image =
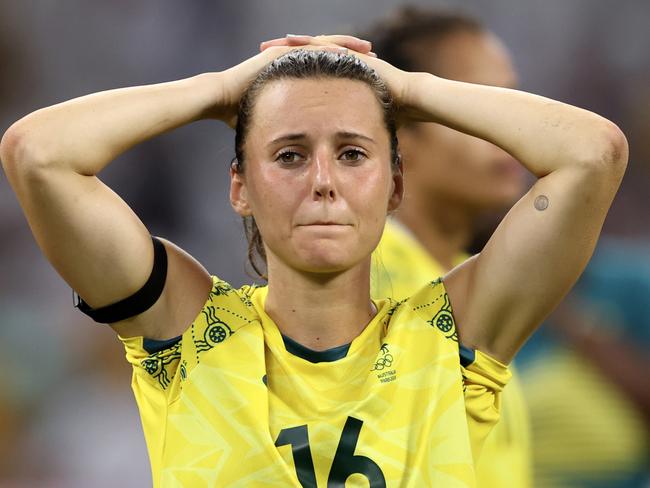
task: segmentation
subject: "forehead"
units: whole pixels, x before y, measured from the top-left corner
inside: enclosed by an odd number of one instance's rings
[[[369,132],[386,131],[381,106],[372,89],[365,83],[358,80],[318,78],[316,79],[286,79],[274,81],[263,88],[254,105],[251,123],[251,131],[256,130],[258,135],[270,137],[279,132],[323,131],[328,132]]]

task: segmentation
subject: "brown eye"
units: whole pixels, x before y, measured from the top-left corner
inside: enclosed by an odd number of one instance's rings
[[[296,163],[300,161],[301,157],[297,152],[291,151],[284,151],[277,157],[276,161],[280,162],[284,164],[292,164]]]
[[[349,149],[351,150],[346,150],[341,156],[342,161],[343,160],[350,161],[354,162],[359,161],[365,157],[365,155],[362,151],[355,149]]]

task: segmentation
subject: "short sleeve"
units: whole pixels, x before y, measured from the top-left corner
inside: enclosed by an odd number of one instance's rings
[[[253,316],[250,295],[255,287],[243,287],[238,290],[232,288],[228,283],[213,275],[213,286],[204,305],[183,335],[169,340],[155,341],[140,336],[127,338],[118,336],[125,348],[127,360],[133,368],[133,388],[138,404],[147,404],[149,396],[161,396],[170,403],[179,396],[183,381],[198,363],[203,355],[232,335],[236,329],[251,322]]]
[[[165,341],[164,347],[158,347],[154,350],[147,346],[147,340],[139,336],[137,337],[125,338],[118,336],[125,348],[127,361],[132,365],[134,371],[134,375],[149,385],[162,391],[168,391],[177,372],[181,356],[182,348],[182,336],[170,341]]]
[[[178,376],[182,345],[182,338],[169,342],[165,347],[150,353],[145,347],[147,341],[142,337],[136,337],[126,338],[118,336],[125,348],[127,361],[131,364],[133,369],[131,386],[136,400],[150,457],[153,473],[158,472],[166,431],[167,414],[169,405],[177,395],[179,390]]]
[[[471,351],[472,356],[471,360],[467,360],[467,354],[461,350],[461,358],[466,359],[461,361],[461,368],[463,379],[463,386],[468,424],[473,451],[474,459],[477,460],[486,438],[499,419],[501,404],[501,394],[505,386],[512,376],[507,366],[478,350]]]

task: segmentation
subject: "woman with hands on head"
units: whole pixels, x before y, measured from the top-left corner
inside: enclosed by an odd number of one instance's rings
[[[295,36],[263,43],[261,53],[226,71],[166,83],[101,92],[39,110],[15,123],[6,133],[0,146],[3,165],[40,247],[56,269],[80,296],[80,308],[96,320],[112,324],[126,348],[156,486],[344,486],[347,480],[372,486],[474,486],[473,466],[485,436],[498,418],[499,395],[508,378],[507,364],[531,332],[570,289],[589,258],[626,165],[627,143],[615,124],[582,109],[518,91],[449,81],[428,74],[403,72],[372,56],[369,43],[346,36]],[[396,118],[440,123],[499,144],[540,179],[510,211],[483,251],[402,302],[369,299],[370,254],[379,241],[387,214],[399,206],[403,191],[395,127]],[[253,250],[263,251],[269,286],[235,288],[213,276],[175,244],[153,237],[129,207],[95,175],[118,155],[146,139],[201,118],[216,118],[236,126],[236,157],[231,166],[230,204],[246,220]]]

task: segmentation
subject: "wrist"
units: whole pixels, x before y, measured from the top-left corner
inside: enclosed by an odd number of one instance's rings
[[[423,72],[405,72],[404,81],[401,88],[400,100],[400,111],[404,113],[407,119],[416,122],[434,122],[435,118],[428,108],[431,106],[431,99],[436,90],[435,86],[439,78],[429,73]]]
[[[227,103],[225,100],[225,92],[222,73],[218,72],[206,72],[187,79],[190,90],[198,96],[198,108],[196,120],[209,119],[214,119],[225,120]]]

